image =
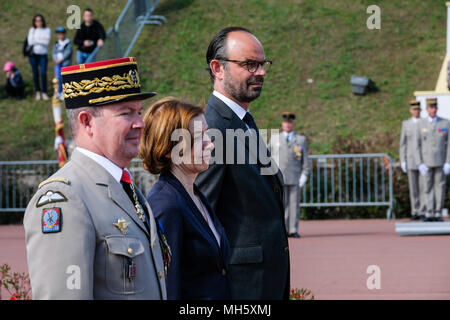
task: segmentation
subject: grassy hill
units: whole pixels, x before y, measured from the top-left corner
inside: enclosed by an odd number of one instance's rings
[[[212,36],[224,26],[241,25],[253,31],[264,45],[266,56],[275,62],[266,79],[262,96],[252,104],[251,109],[260,128],[277,128],[280,124],[280,114],[284,111],[294,111],[298,114],[297,129],[307,135],[312,153],[329,153],[347,150],[350,139],[359,140],[360,151],[387,152],[397,159],[401,120],[408,118],[408,102],[414,90],[433,90],[445,52],[446,18],[445,1],[398,0],[376,2],[381,8],[381,30],[369,30],[366,26],[366,8],[374,2],[367,0],[244,0],[161,0],[156,12],[167,17],[168,23],[162,27],[146,26],[131,53],[138,59],[144,90],[156,90],[160,97],[171,95],[197,103],[207,101],[212,86],[205,70],[205,51]],[[21,54],[22,44],[34,13],[42,13],[52,29],[64,23],[67,17],[66,8],[74,1],[35,1],[25,0],[20,2],[6,1],[0,2],[0,46],[2,61],[13,60],[19,67],[28,85],[29,98],[21,101],[0,100],[0,160],[52,159],[56,157],[53,150],[54,128],[50,102],[35,102],[32,97],[32,78],[29,63]],[[90,1],[80,0],[76,3],[82,8],[89,6],[95,10],[97,19],[107,28],[112,25],[125,5],[126,1]],[[352,96],[349,81],[352,74],[368,76],[375,81],[381,91],[362,97]],[[48,74],[53,76],[53,63],[49,63]],[[73,39],[75,31],[69,31],[69,37]],[[146,102],[147,107],[154,99]]]

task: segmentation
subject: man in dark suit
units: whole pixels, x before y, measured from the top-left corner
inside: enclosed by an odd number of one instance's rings
[[[222,29],[213,39],[208,48],[206,57],[214,90],[207,104],[206,118],[209,128],[221,132],[215,138],[214,160],[209,169],[198,176],[196,183],[203,193],[207,196],[223,225],[228,236],[231,249],[229,275],[232,299],[287,299],[289,294],[289,251],[284,222],[283,179],[281,172],[269,157],[272,166],[269,170],[263,156],[267,156],[267,148],[260,138],[258,129],[249,110],[250,102],[259,97],[267,70],[272,62],[265,59],[263,47],[257,38],[247,29],[236,27]],[[257,147],[248,141],[255,138],[258,142]],[[230,139],[230,131],[236,133]],[[246,134],[244,140],[239,132]],[[221,142],[224,148],[217,148]]]

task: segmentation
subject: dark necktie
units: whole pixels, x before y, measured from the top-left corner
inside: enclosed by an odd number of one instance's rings
[[[250,127],[248,128],[254,129],[259,136],[259,131],[253,117],[252,116],[249,112],[246,112],[246,113],[242,120]]]

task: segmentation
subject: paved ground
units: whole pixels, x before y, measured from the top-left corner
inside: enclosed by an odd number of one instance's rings
[[[394,223],[402,220],[389,221],[383,220],[335,220],[331,221],[300,221],[301,239],[290,239],[291,261],[291,287],[303,287],[311,289],[317,299],[450,299],[450,236],[399,237],[394,230]],[[17,271],[26,271],[26,260],[23,227],[19,226],[0,226],[0,264],[7,262]],[[366,273],[368,265],[377,265],[380,269],[381,289],[368,290],[366,283],[370,275]]]

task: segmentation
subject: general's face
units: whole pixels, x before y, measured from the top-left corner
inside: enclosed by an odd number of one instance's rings
[[[191,155],[189,163],[184,163],[184,165],[189,172],[197,174],[204,171],[208,169],[211,156],[211,151],[213,150],[214,146],[206,132],[208,128],[204,115],[202,114],[191,119],[189,123],[189,131],[193,138],[192,142]]]
[[[437,108],[438,110],[437,106],[428,106],[427,109],[427,111],[430,117],[433,118],[435,117],[437,113]]]
[[[264,80],[266,73],[261,65],[256,72],[250,73],[246,66],[242,64],[233,62],[226,62],[226,67],[224,71],[224,88],[226,92],[239,102],[244,102],[248,103],[259,97],[261,93]],[[246,32],[240,31],[236,31],[228,34],[227,41],[227,59],[243,61],[252,60],[263,62],[265,58],[264,50],[261,44],[256,37]]]
[[[104,106],[103,111],[101,116],[93,118],[93,123],[92,127],[93,133],[93,140],[97,147],[103,154],[107,158],[116,164],[122,167],[127,166],[132,159],[138,155],[140,139],[144,127],[144,123],[142,119],[142,101],[128,101]]]
[[[282,130],[286,132],[291,132],[293,129],[295,125],[296,124],[292,121],[282,121]]]

